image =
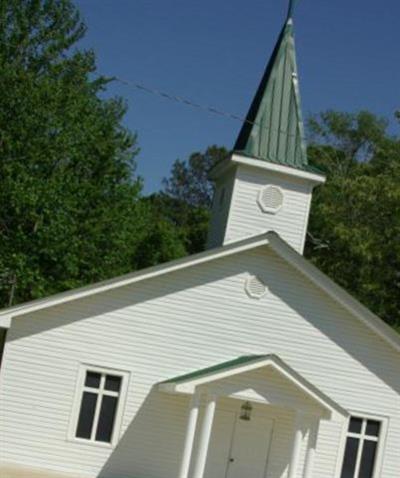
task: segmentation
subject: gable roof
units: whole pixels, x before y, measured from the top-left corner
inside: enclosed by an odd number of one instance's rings
[[[158,389],[162,391],[177,393],[194,393],[196,387],[237,375],[259,369],[265,367],[271,367],[287,380],[298,388],[307,396],[319,404],[325,410],[330,413],[337,412],[344,416],[348,416],[348,412],[320,390],[303,377],[276,355],[272,354],[266,355],[254,355],[244,356],[206,368],[197,370],[193,372],[167,380],[158,384]]]
[[[54,306],[62,304],[118,288],[130,285],[135,283],[189,267],[199,265],[220,258],[268,244],[268,238],[266,233],[260,235],[254,236],[232,243],[216,248],[210,249],[203,252],[185,257],[162,264],[144,269],[107,280],[99,282],[86,286],[70,290],[47,297],[27,302],[14,306],[0,310],[0,326],[9,327],[12,318]]]
[[[400,334],[387,324],[380,318],[347,292],[347,291],[337,284],[321,271],[291,247],[274,232],[269,232],[268,237],[269,245],[274,252],[305,276],[317,287],[322,290],[330,297],[346,309],[349,313],[357,318],[397,350],[400,351]]]
[[[305,276],[317,287],[342,306],[392,346],[400,353],[400,335],[382,320],[359,302],[291,247],[273,231],[265,233],[234,242],[196,254],[115,278],[61,293],[45,298],[35,300],[0,310],[0,327],[9,327],[13,318],[43,309],[62,304],[132,284],[176,271],[202,264],[221,258],[226,257],[263,246],[269,246],[275,253]]]

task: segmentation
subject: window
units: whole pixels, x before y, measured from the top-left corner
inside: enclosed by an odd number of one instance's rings
[[[341,478],[374,478],[375,475],[380,441],[382,436],[383,421],[375,419],[369,419],[353,416],[350,420],[347,434],[347,438],[342,470]]]
[[[121,419],[122,405],[127,383],[127,373],[101,369],[94,367],[82,367],[80,375],[75,405],[74,429],[71,435],[76,439],[109,444],[114,443],[117,437]]]

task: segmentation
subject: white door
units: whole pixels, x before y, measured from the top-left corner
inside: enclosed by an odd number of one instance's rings
[[[273,421],[263,418],[255,417],[248,421],[241,420],[236,413],[221,410],[217,410],[214,420],[204,478],[265,478],[269,451],[272,437]]]
[[[222,410],[217,410],[215,415],[209,447],[204,478],[225,478],[229,459],[233,433],[235,424],[236,413]]]
[[[241,420],[239,417],[236,421],[233,439],[228,464],[227,478],[264,478],[266,475],[268,459],[272,436],[273,424],[272,420],[257,417],[247,421]]]

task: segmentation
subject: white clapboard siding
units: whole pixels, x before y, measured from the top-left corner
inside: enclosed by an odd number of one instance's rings
[[[267,230],[272,230],[276,232],[289,244],[296,250],[301,253],[303,252],[304,242],[308,220],[312,188],[309,182],[295,178],[286,177],[269,172],[243,166],[238,166],[233,197],[225,238],[226,243],[254,234],[260,233]],[[263,212],[258,203],[258,196],[263,187],[269,184],[279,186],[283,193],[283,207],[275,214]]]
[[[224,176],[217,182],[213,207],[209,239],[209,247],[217,246],[270,230],[275,231],[298,252],[303,252],[312,192],[312,184],[306,180],[246,166],[240,165],[236,168],[235,173]],[[283,204],[280,210],[275,213],[264,212],[260,207],[258,200],[260,192],[266,185],[279,186],[283,194]],[[220,207],[219,200],[223,188],[226,192],[224,205]]]
[[[343,432],[343,421],[320,421],[317,447],[317,460],[315,464],[314,476],[317,478],[325,476],[326,470],[335,470],[341,457],[339,446],[332,444],[336,444],[340,443]]]
[[[398,353],[309,282],[285,262],[266,248],[249,251],[96,295],[14,319],[7,338],[0,382],[0,460],[105,478],[176,478],[184,438],[188,398],[157,392],[151,388],[160,381],[247,354],[276,354],[305,378],[347,410],[389,417],[388,434],[381,478],[398,478],[400,467],[400,357]],[[78,371],[81,363],[127,371],[131,376],[123,416],[121,438],[116,448],[78,443],[67,439]],[[317,477],[335,478],[342,425],[334,420],[322,424],[316,464]],[[268,478],[285,478],[292,428],[290,417],[281,420],[272,445],[274,459],[270,466]],[[260,299],[251,299],[245,292],[245,282],[249,275],[257,275],[267,285],[267,294]]]

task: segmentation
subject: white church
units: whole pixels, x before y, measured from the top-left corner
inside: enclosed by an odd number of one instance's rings
[[[0,373],[0,477],[72,478],[400,478],[400,336],[302,256],[313,189],[324,185],[325,177],[307,164],[295,53],[292,17],[289,13],[232,154],[211,171],[216,187],[207,251],[203,253],[0,311],[0,336],[3,350]]]

